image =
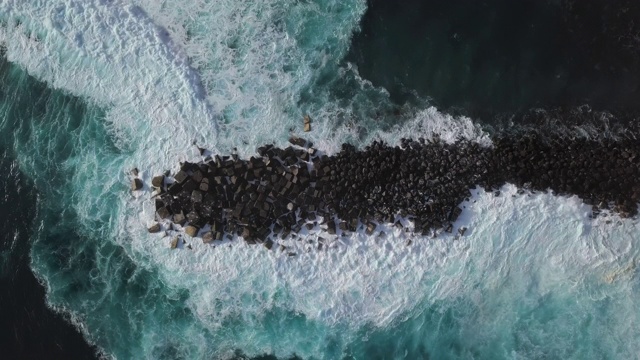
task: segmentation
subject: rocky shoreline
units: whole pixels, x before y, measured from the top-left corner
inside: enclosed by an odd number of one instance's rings
[[[266,238],[271,233],[284,237],[307,226],[311,228],[319,224],[331,235],[352,232],[363,226],[367,234],[375,233],[378,223],[395,223],[400,226],[399,217],[413,219],[415,233],[429,234],[436,230],[452,231],[452,224],[462,211],[458,205],[470,196],[470,189],[480,186],[495,191],[506,183],[512,183],[524,190],[547,191],[560,195],[576,195],[592,206],[594,215],[605,209],[616,211],[623,217],[636,216],[640,196],[640,142],[633,140],[599,140],[546,138],[530,134],[516,137],[494,137],[492,147],[484,147],[476,143],[462,140],[450,145],[437,139],[431,141],[403,139],[400,146],[393,147],[377,141],[361,151],[346,143],[341,151],[331,156],[324,155],[303,138],[291,137],[291,146],[283,149],[268,145],[257,149],[257,156],[242,160],[237,156],[208,156],[199,163],[182,162],[179,171],[154,177],[156,220],[182,225],[186,234],[193,237],[201,236],[205,243],[224,239],[225,234],[237,234],[249,243],[262,243],[270,249],[274,242]],[[132,180],[133,190],[143,187],[139,178]],[[162,228],[157,222],[148,231],[159,232]]]

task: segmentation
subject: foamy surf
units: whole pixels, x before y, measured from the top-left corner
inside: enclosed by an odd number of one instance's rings
[[[461,301],[479,311],[456,320],[469,326],[482,326],[482,331],[475,334],[474,341],[487,341],[504,326],[517,326],[520,308],[539,303],[552,294],[575,297],[584,312],[596,312],[602,299],[612,297],[632,308],[631,300],[633,272],[628,265],[637,262],[638,220],[621,219],[614,214],[590,220],[591,209],[575,197],[563,198],[545,194],[519,194],[513,185],[502,187],[500,197],[479,188],[470,200],[462,204],[465,209],[453,228],[467,227],[465,234],[442,232],[437,238],[415,235],[410,228],[399,229],[390,224],[382,224],[374,235],[368,236],[361,230],[346,238],[332,236],[318,229],[278,241],[286,248],[275,251],[245,244],[241,239],[212,246],[189,240],[193,250],[169,251],[169,238],[146,239],[148,250],[167,269],[166,278],[173,286],[190,288],[189,306],[218,344],[232,344],[242,349],[251,349],[254,345],[224,334],[226,325],[239,317],[253,325],[269,321],[265,315],[277,310],[302,316],[306,326],[345,338],[345,342],[357,341],[358,332],[365,328],[382,329],[392,328],[434,306],[455,309]],[[300,339],[277,338],[269,340],[269,347],[260,349],[283,357],[295,353],[304,357],[323,357],[321,352],[301,352],[298,347]],[[549,324],[544,324],[545,337],[565,337],[566,326],[555,329]],[[248,339],[267,338],[270,331],[257,327],[245,334]],[[610,351],[631,354],[638,350],[630,342],[628,347]],[[479,319],[482,314],[505,314],[499,319]],[[283,320],[281,332],[294,324]],[[615,331],[614,324],[601,324],[609,331]],[[320,342],[314,350],[323,349],[322,339],[313,339]],[[636,317],[638,312],[632,311],[629,316]]]

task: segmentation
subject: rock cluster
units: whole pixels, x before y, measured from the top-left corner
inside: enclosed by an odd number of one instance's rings
[[[265,238],[272,231],[284,236],[312,225],[321,216],[329,233],[354,231],[361,225],[369,235],[376,230],[377,223],[397,221],[397,216],[414,218],[416,232],[426,233],[433,229],[452,230],[451,224],[462,211],[458,206],[470,194],[469,189],[479,185],[489,189],[496,189],[508,182],[525,189],[578,195],[597,210],[608,207],[626,216],[635,215],[640,197],[640,143],[633,141],[593,141],[578,139],[560,141],[531,135],[518,137],[496,137],[493,147],[482,147],[476,143],[465,141],[449,144],[436,140],[431,141],[403,139],[400,146],[393,147],[381,142],[375,142],[361,151],[346,143],[341,151],[332,156],[321,154],[302,138],[291,138],[292,146],[282,149],[269,145],[258,148],[258,156],[245,160],[233,155],[208,157],[200,163],[182,163],[179,171],[171,176],[167,173],[153,178],[152,185],[160,191],[155,200],[157,217],[184,226],[187,235],[196,236],[207,223],[211,230],[203,235],[203,242],[222,240],[225,233],[236,233],[252,244]]]

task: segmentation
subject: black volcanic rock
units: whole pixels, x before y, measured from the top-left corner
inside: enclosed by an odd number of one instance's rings
[[[414,217],[415,232],[427,233],[434,229],[453,230],[451,225],[463,211],[458,205],[471,195],[469,190],[479,185],[489,190],[496,190],[507,182],[530,191],[550,191],[563,195],[576,194],[586,202],[608,207],[624,216],[635,216],[640,195],[640,144],[633,140],[601,140],[542,138],[534,133],[518,136],[496,136],[491,147],[486,147],[464,140],[449,144],[436,139],[430,141],[402,139],[401,146],[392,147],[376,140],[360,152],[348,144],[344,144],[341,151],[332,156],[320,155],[311,158],[291,147],[280,149],[269,145],[258,148],[260,156],[244,160],[215,155],[198,164],[183,163],[179,172],[174,176],[175,182],[156,201],[157,215],[164,220],[174,213],[173,222],[194,226],[197,230],[209,223],[213,233],[206,238],[222,239],[222,232],[237,233],[251,243],[264,239],[271,230],[284,236],[290,231],[297,232],[309,221],[316,222],[323,216],[329,234],[336,235],[336,226],[343,231],[355,231],[359,223],[364,223],[368,234],[375,233],[376,223],[393,221],[396,215]],[[295,140],[297,146],[304,140]]]

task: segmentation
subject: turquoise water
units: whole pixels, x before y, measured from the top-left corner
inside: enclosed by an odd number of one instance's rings
[[[43,3],[9,2],[0,4],[0,39],[6,49],[1,71],[0,146],[8,150],[38,193],[36,224],[30,243],[30,266],[46,288],[48,306],[68,317],[89,342],[96,345],[105,356],[121,359],[231,358],[240,354],[321,359],[351,358],[464,359],[533,358],[636,358],[640,311],[633,301],[639,294],[637,271],[640,222],[636,219],[621,219],[614,215],[590,220],[589,209],[577,199],[538,194],[511,197],[517,189],[506,185],[500,198],[479,189],[455,225],[470,228],[465,238],[445,235],[435,240],[388,228],[384,239],[359,234],[331,244],[321,253],[305,242],[287,244],[300,255],[293,257],[239,242],[214,248],[193,241],[193,250],[169,250],[169,239],[145,232],[154,215],[148,191],[135,195],[128,191],[130,168],[139,167],[144,181],[183,160],[199,158],[192,140],[223,153],[236,147],[241,155],[250,155],[265,142],[285,143],[292,128],[299,133],[302,114],[313,114],[312,140],[322,149],[332,153],[346,140],[361,146],[378,137],[395,144],[404,136],[431,136],[434,131],[449,141],[461,136],[490,145],[487,135],[469,119],[450,117],[423,103],[407,109],[392,104],[386,91],[360,78],[354,68],[342,62],[366,5],[364,1],[166,2],[119,3],[64,0]]]

